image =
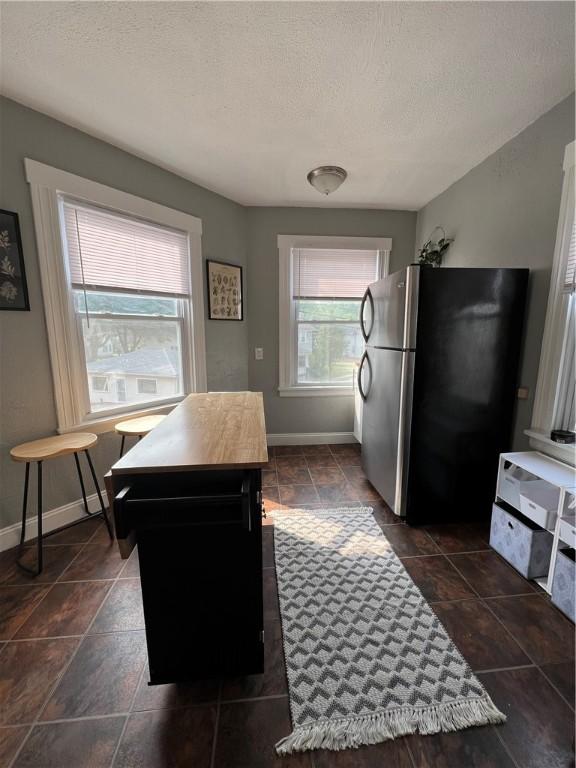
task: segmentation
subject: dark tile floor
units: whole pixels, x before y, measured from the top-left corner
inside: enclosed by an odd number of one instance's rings
[[[274,566],[272,514],[264,520],[264,577],[266,644],[265,675],[192,684],[148,687],[137,552],[123,562],[102,525],[92,521],[52,537],[46,550],[46,566],[41,578],[33,580],[16,569],[13,552],[0,554],[0,767],[5,768],[225,768],[487,768],[568,768],[573,765],[574,689],[574,627],[535,586],[526,581],[488,548],[486,525],[459,525],[413,529],[401,523],[385,506],[364,478],[357,449],[351,445],[272,448],[269,467],[263,472],[266,510],[306,507],[371,505],[389,541],[508,720],[504,726],[479,728],[427,737],[413,736],[372,747],[338,753],[317,752],[280,759],[274,755],[273,744],[291,731]]]

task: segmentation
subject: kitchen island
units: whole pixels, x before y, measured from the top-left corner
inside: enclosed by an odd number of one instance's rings
[[[118,542],[123,557],[127,558],[136,544],[138,549],[151,685],[221,676],[263,672],[262,544],[261,517],[261,469],[268,461],[262,396],[259,392],[192,394],[112,467],[108,482]]]

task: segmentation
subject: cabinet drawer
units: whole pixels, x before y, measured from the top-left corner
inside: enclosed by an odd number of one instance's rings
[[[521,513],[538,525],[549,530],[553,530],[555,526],[559,500],[559,489],[551,485],[545,481],[537,480],[535,481],[521,483],[519,488],[520,506]]]
[[[528,482],[535,481],[538,479],[529,472],[506,461],[500,473],[497,491],[498,497],[518,510],[520,509],[520,490],[522,485]]]
[[[562,542],[570,546],[571,548],[576,549],[576,517],[572,516],[570,517],[561,518],[559,525],[559,537]]]

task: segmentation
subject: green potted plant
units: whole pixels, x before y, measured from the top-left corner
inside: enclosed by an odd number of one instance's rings
[[[419,264],[437,267],[441,266],[444,254],[453,242],[453,238],[446,238],[445,232],[442,227],[437,226],[433,231],[428,239],[420,249],[418,255]],[[441,231],[441,237],[437,240],[433,237],[437,231]]]

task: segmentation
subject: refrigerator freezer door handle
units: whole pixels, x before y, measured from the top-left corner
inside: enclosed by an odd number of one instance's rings
[[[367,342],[373,328],[374,322],[374,302],[370,288],[367,288],[361,302],[360,311],[360,322],[361,330],[364,340]],[[364,311],[367,299],[369,302],[371,311],[370,314],[370,325],[367,331],[364,324]]]
[[[363,401],[366,401],[372,384],[372,366],[367,351],[365,351],[362,356],[358,370],[357,381],[359,393]],[[364,392],[362,385],[362,372],[365,361],[368,365],[369,375],[369,384],[368,391]]]

